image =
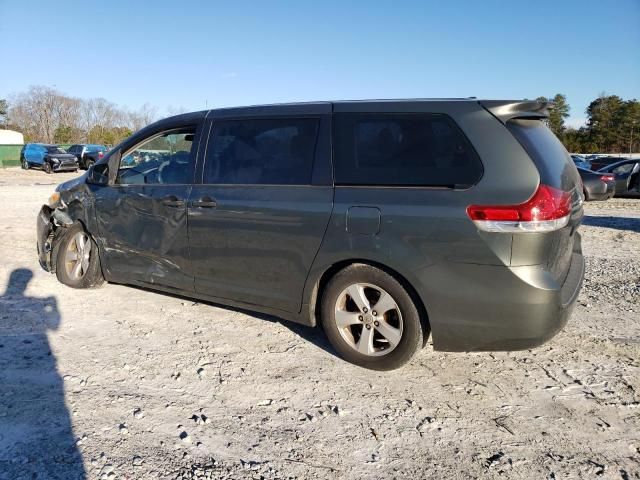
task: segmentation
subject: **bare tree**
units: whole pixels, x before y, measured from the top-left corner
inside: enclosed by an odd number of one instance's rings
[[[129,127],[134,131],[138,130],[151,123],[157,119],[157,108],[146,103],[136,111],[130,111],[127,116],[129,121]]]
[[[77,142],[93,140],[108,143],[121,140],[128,132],[137,130],[153,122],[157,117],[157,109],[147,103],[135,111],[124,109],[103,98],[81,99],[65,95],[57,90],[44,86],[32,86],[27,91],[13,96],[8,114],[9,122],[17,127],[29,140],[50,143],[62,138]]]
[[[187,108],[183,106],[175,107],[170,105],[166,110],[168,116],[173,116],[181,114],[188,112]]]

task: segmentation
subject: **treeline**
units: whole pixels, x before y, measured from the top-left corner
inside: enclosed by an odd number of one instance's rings
[[[123,108],[103,98],[84,99],[68,96],[57,90],[46,86],[32,86],[25,92],[19,93],[6,100],[0,100],[0,126],[21,132],[25,138],[25,142],[62,143],[91,143],[111,145],[117,144],[132,133],[157,119],[157,109],[147,104],[135,111]]]
[[[557,94],[551,99],[555,104],[547,121],[549,127],[563,143],[569,152],[576,153],[627,153],[640,151],[640,102],[635,99],[625,100],[615,95],[608,95],[602,94],[590,103],[585,112],[587,116],[586,125],[577,129],[565,126],[565,120],[569,115],[570,107],[564,94]],[[544,96],[538,100],[548,100]]]
[[[115,145],[132,133],[157,119],[157,109],[147,104],[135,111],[120,107],[102,98],[84,99],[68,96],[52,88],[43,86],[31,86],[28,91],[15,95],[8,100],[0,99],[0,127],[14,129],[24,134],[25,140],[49,143],[91,143]],[[587,119],[586,125],[577,129],[567,126],[564,121],[569,117],[570,107],[564,94],[556,94],[553,98],[539,97],[538,100],[552,100],[555,104],[547,121],[549,127],[572,153],[627,153],[640,151],[640,102],[635,99],[625,100],[615,95],[602,94],[590,103],[586,110]],[[166,112],[171,115],[183,112],[185,109],[170,109]]]

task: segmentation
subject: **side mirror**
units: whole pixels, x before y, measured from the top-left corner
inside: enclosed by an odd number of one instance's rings
[[[109,166],[108,163],[98,163],[100,164],[95,164],[89,168],[87,176],[87,183],[97,185],[107,185],[109,178],[108,174],[109,170]]]

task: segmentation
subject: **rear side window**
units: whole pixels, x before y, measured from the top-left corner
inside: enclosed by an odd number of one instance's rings
[[[626,163],[628,164],[624,164],[612,169],[611,172],[617,175],[622,175],[628,173],[632,171],[636,164],[632,163]]]
[[[207,150],[207,157],[204,172],[203,182],[210,184],[240,184],[307,185],[311,183],[314,156],[318,134],[319,120],[306,118],[283,119],[253,119],[234,121],[220,121],[214,123]]]
[[[452,120],[448,116],[437,114],[337,114],[334,118],[334,145],[335,183],[341,185],[421,186],[462,187],[474,185],[482,175],[482,164],[469,142]]]

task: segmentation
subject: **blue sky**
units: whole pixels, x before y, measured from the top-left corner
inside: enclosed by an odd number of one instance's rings
[[[431,97],[531,98],[565,92],[571,106],[571,124],[581,123],[587,104],[602,91],[628,98],[640,98],[640,0],[432,1],[219,1],[52,1],[0,0],[0,99],[40,83],[79,97],[101,97],[134,109],[147,102],[158,107],[162,114],[170,107],[198,110],[208,107],[291,101],[372,98]]]

